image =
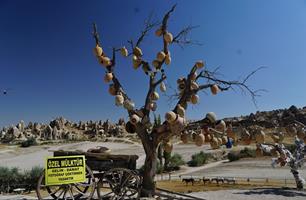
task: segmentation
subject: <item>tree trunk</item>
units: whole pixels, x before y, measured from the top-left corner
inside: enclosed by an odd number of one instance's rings
[[[141,195],[143,197],[150,197],[154,195],[156,187],[155,185],[154,178],[156,173],[157,161],[157,154],[156,149],[152,149],[151,151],[146,153],[146,156],[144,168],[143,179]]]
[[[295,179],[297,187],[297,189],[301,190],[302,188],[303,190],[304,183],[305,181],[301,176],[298,171],[298,170],[291,169],[291,173],[292,173]]]

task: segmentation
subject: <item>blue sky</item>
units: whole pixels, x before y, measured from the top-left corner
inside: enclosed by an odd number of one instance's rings
[[[124,1],[115,0],[111,1],[49,0],[42,1],[36,0],[0,0],[0,89],[13,88],[6,96],[0,95],[0,127],[16,123],[20,120],[46,122],[57,116],[63,116],[74,121],[106,119],[116,120],[120,117],[128,118],[124,109],[114,106],[114,99],[107,92],[108,86],[103,82],[104,70],[97,62],[92,52],[94,41],[91,34],[93,20],[97,23],[105,51],[110,53],[111,47],[127,45],[127,40],[132,38],[136,39],[143,27],[143,21],[152,11],[156,19],[161,19],[163,15],[174,3],[178,3],[177,9],[170,19],[169,30],[175,33],[188,24],[201,26],[191,33],[191,38],[202,42],[203,46],[192,46],[182,49],[177,46],[171,46],[172,64],[166,70],[168,77],[167,83],[174,87],[177,78],[187,73],[197,59],[204,59],[210,69],[220,66],[225,79],[236,79],[261,66],[269,67],[259,72],[248,83],[254,90],[263,88],[270,91],[258,99],[258,109],[254,106],[249,96],[231,91],[213,96],[202,92],[200,104],[196,106],[190,106],[187,115],[188,119],[198,119],[203,117],[206,112],[213,111],[220,117],[245,115],[258,110],[269,110],[288,107],[293,104],[299,107],[306,105],[306,1],[302,0],[247,0],[151,1],[136,0]],[[138,106],[143,104],[148,81],[141,71],[134,70],[129,59],[120,58],[116,70],[126,89]],[[152,33],[141,46],[147,59],[152,59],[161,48],[161,40]],[[166,97],[161,96],[157,113],[163,114],[171,108],[167,103]]]

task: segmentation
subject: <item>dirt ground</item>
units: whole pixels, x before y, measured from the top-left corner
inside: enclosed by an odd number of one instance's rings
[[[260,198],[261,200],[270,199],[280,200],[287,199],[306,199],[306,191],[296,191],[291,189],[287,190],[280,188],[286,186],[290,188],[294,188],[291,175],[288,167],[272,169],[271,164],[271,157],[256,159],[245,159],[234,162],[220,161],[199,167],[181,167],[183,169],[170,175],[175,184],[170,187],[160,182],[159,186],[166,189],[175,190],[182,192],[196,192],[190,194],[207,199],[235,199],[239,200],[245,199],[256,200]],[[112,154],[137,154],[139,158],[137,163],[138,167],[142,166],[145,158],[143,150],[140,144],[128,142],[119,142],[110,141],[108,142],[83,142],[52,145],[35,146],[28,148],[22,148],[15,146],[7,146],[1,145],[0,150],[0,166],[17,166],[22,170],[31,168],[38,165],[43,166],[44,160],[46,156],[52,156],[52,151],[61,149],[66,150],[86,150],[98,146],[104,146],[110,148]],[[201,178],[204,177],[235,177],[241,181],[236,185],[229,185],[217,186],[219,185],[204,186],[203,182],[198,184],[185,186],[180,180],[180,178],[187,177]],[[189,161],[192,154],[202,151],[206,152],[217,151],[224,151],[227,149],[211,150],[207,144],[199,148],[193,144],[178,144],[174,146],[174,153],[178,153],[182,155],[185,161]],[[0,200],[9,199],[30,199],[32,198],[20,195],[6,196],[0,195]],[[306,178],[306,167],[304,166],[300,173]],[[251,182],[244,182],[249,178]],[[273,184],[276,179],[277,185]],[[167,178],[168,174],[163,176]]]

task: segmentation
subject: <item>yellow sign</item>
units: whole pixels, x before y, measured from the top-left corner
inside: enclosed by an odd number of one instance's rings
[[[81,156],[69,156],[49,157],[47,158],[45,164],[45,184],[48,185],[57,185],[73,183],[84,182],[85,180],[86,173],[86,169],[85,156],[79,155]]]

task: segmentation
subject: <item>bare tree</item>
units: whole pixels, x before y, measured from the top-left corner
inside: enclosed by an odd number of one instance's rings
[[[169,47],[173,44],[185,45],[192,44],[200,44],[188,39],[188,34],[194,27],[189,25],[173,36],[168,29],[168,21],[170,16],[174,11],[177,5],[174,5],[164,16],[161,23],[154,22],[151,17],[145,23],[145,27],[136,41],[130,40],[128,42],[131,49],[130,54],[126,47],[117,48],[113,48],[112,54],[112,58],[107,57],[107,54],[102,50],[102,46],[95,23],[93,33],[96,44],[94,51],[99,61],[106,69],[105,81],[110,84],[109,89],[110,94],[115,96],[115,102],[117,106],[123,106],[127,111],[130,119],[126,126],[126,130],[131,133],[136,133],[142,142],[146,155],[143,178],[142,191],[142,196],[149,196],[153,194],[155,190],[154,178],[156,173],[157,159],[157,150],[160,143],[163,142],[166,149],[171,150],[172,146],[169,141],[174,136],[180,136],[185,129],[187,125],[185,117],[185,112],[188,103],[197,104],[199,100],[198,91],[210,89],[214,95],[221,91],[225,91],[237,87],[249,93],[254,101],[260,91],[254,91],[248,87],[247,81],[257,70],[246,76],[246,78],[240,81],[229,81],[218,78],[218,73],[215,71],[209,71],[204,62],[200,60],[195,63],[186,77],[182,77],[177,80],[178,88],[177,102],[174,108],[165,114],[165,120],[161,125],[153,127],[151,121],[151,112],[156,110],[159,95],[157,92],[158,86],[161,92],[166,92],[166,86],[164,82],[167,77],[164,67],[166,65],[170,65],[172,58],[170,54]],[[116,52],[120,52],[123,56],[132,57],[132,61],[134,69],[142,68],[146,76],[147,74],[149,81],[149,88],[143,105],[137,109],[132,100],[124,89],[122,84],[116,75]],[[151,62],[144,59],[142,49],[140,48],[144,39],[152,29],[160,24],[160,27],[156,30],[155,35],[161,38],[163,42],[162,50],[157,53],[156,59]],[[214,113],[208,113],[201,123],[201,127],[209,127],[214,125],[216,121],[216,117]]]

